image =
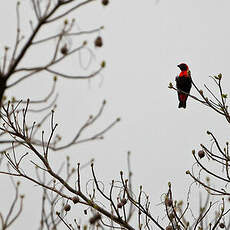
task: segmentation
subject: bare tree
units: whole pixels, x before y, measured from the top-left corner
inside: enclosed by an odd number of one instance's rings
[[[45,225],[49,229],[52,223],[52,228],[56,228],[59,221],[55,221],[56,215],[53,211],[53,207],[65,187],[58,188],[58,192],[56,197],[49,199],[47,187],[55,187],[50,180],[46,186],[45,173],[43,180],[39,177],[41,172],[47,172],[47,169],[43,168],[32,160],[31,163],[34,167],[36,178],[29,177],[21,167],[21,164],[30,153],[28,152],[21,154],[23,147],[26,147],[26,139],[30,140],[31,145],[36,146],[46,152],[46,159],[50,150],[56,151],[64,149],[77,144],[95,140],[99,140],[103,139],[103,135],[113,127],[119,121],[119,117],[97,132],[90,136],[82,138],[84,131],[95,124],[102,114],[107,101],[104,101],[95,116],[90,115],[69,143],[62,145],[58,145],[61,139],[59,135],[54,136],[54,132],[57,126],[54,122],[53,117],[56,104],[57,96],[55,96],[57,77],[76,80],[88,80],[98,75],[106,65],[103,60],[96,70],[88,70],[89,74],[85,75],[72,75],[66,72],[59,71],[58,67],[63,61],[77,53],[87,48],[87,41],[83,40],[81,44],[75,47],[71,46],[67,42],[70,37],[73,40],[84,35],[96,37],[94,41],[94,47],[103,47],[103,40],[99,33],[103,28],[103,26],[87,30],[78,29],[74,32],[75,18],[68,20],[72,13],[94,2],[103,6],[107,6],[110,2],[106,0],[97,1],[93,0],[80,1],[74,0],[30,0],[35,18],[28,20],[31,28],[30,34],[26,37],[22,32],[21,18],[20,1],[16,5],[16,11],[17,25],[15,41],[13,48],[5,46],[3,59],[0,65],[0,96],[1,124],[0,143],[2,144],[1,153],[1,173],[12,176],[29,178],[33,183],[37,183],[43,187],[43,193],[41,221],[41,230]],[[54,76],[53,81],[53,86],[44,98],[40,100],[24,99],[13,97],[11,101],[6,100],[5,92],[15,86],[41,72],[45,72]],[[26,66],[28,55],[33,54],[32,49],[41,47],[50,42],[56,43],[54,48],[49,50],[47,54],[48,59],[46,63],[41,64],[37,61],[36,66]],[[18,184],[14,186],[15,190],[16,196],[5,219],[1,213],[2,230],[11,226],[19,216],[22,210],[22,197],[20,203],[20,208],[16,215],[12,216],[18,200]],[[49,140],[44,140],[44,132],[42,128],[45,121],[51,117],[52,127],[51,134]],[[48,34],[43,38],[40,32],[48,27],[51,28],[58,24],[62,26],[56,34]],[[30,120],[33,113],[39,113],[41,118],[38,122],[27,123],[27,117],[30,113]],[[72,169],[70,172],[68,165],[67,176],[65,182],[66,184],[76,170]],[[11,127],[15,131],[19,132],[24,138],[22,139],[13,135],[12,130],[8,132]],[[49,214],[45,210],[45,201],[49,202]],[[34,109],[32,105],[41,105],[40,109]],[[38,138],[40,132],[42,132],[42,139]],[[11,173],[12,169],[17,171],[17,173]],[[50,101],[53,96],[55,98],[50,102]],[[15,150],[19,148],[19,153]],[[4,163],[7,159],[7,164]]]
[[[192,152],[195,162],[192,171],[190,170],[185,172],[193,179],[194,183],[205,189],[207,193],[207,198],[205,204],[200,206],[200,211],[199,216],[196,220],[195,225],[193,224],[191,229],[219,229],[217,228],[225,229],[229,229],[230,225],[229,212],[229,204],[228,206],[229,196],[228,185],[230,181],[229,174],[229,143],[222,147],[215,135],[211,132],[207,130],[207,135],[211,136],[210,148],[203,144],[200,145],[201,149],[198,151],[193,150]],[[201,89],[193,82],[192,83],[197,93],[197,96],[189,94],[191,98],[209,108],[218,114],[224,116],[228,124],[230,121],[227,99],[228,95],[224,91],[222,84],[222,74],[218,74],[217,76],[210,76],[212,79],[216,87],[213,91],[205,83],[204,86],[205,91]],[[171,82],[168,88],[178,91]],[[210,201],[210,198],[216,198],[216,202]]]
[[[230,225],[228,214],[230,210],[226,202],[230,194],[228,190],[229,176],[229,146],[228,141],[223,148],[213,133],[207,132],[212,138],[212,143],[210,148],[202,144],[197,154],[194,149],[193,154],[195,161],[192,171],[185,172],[192,178],[194,183],[206,189],[207,193],[204,204],[200,196],[199,213],[194,213],[188,199],[185,206],[182,201],[177,201],[173,192],[171,183],[168,184],[168,190],[163,194],[161,206],[164,210],[165,216],[160,219],[158,215],[154,213],[150,204],[150,196],[146,194],[141,185],[137,194],[133,193],[132,176],[130,161],[130,153],[128,153],[127,164],[127,173],[121,171],[119,180],[112,179],[109,185],[104,184],[97,175],[93,159],[84,165],[79,162],[75,165],[71,165],[70,157],[66,157],[66,162],[56,169],[50,159],[50,152],[59,151],[78,144],[96,140],[101,140],[105,134],[119,122],[119,117],[90,136],[82,137],[83,133],[100,119],[107,102],[103,101],[97,113],[89,116],[70,141],[66,144],[62,144],[60,136],[56,133],[55,112],[57,97],[54,96],[56,89],[57,76],[68,79],[83,80],[92,78],[98,75],[106,65],[103,60],[96,70],[91,70],[87,76],[73,75],[64,71],[60,71],[58,67],[67,57],[71,57],[87,47],[87,42],[83,40],[79,46],[73,47],[69,45],[66,39],[70,37],[74,39],[82,35],[95,36],[94,47],[103,47],[103,40],[99,33],[103,27],[88,30],[74,31],[75,19],[70,20],[66,18],[73,12],[94,2],[100,3],[104,6],[108,5],[109,0],[87,0],[83,1],[71,0],[31,0],[32,8],[36,19],[30,20],[31,31],[29,36],[23,36],[20,15],[20,3],[16,4],[17,24],[16,39],[12,50],[6,47],[3,59],[0,65],[0,90],[1,122],[0,126],[1,160],[0,174],[8,176],[12,181],[15,191],[15,195],[7,213],[0,213],[1,229],[5,230],[11,227],[20,216],[23,209],[23,195],[19,195],[19,182],[14,182],[13,178],[30,181],[40,187],[42,192],[40,223],[38,223],[38,229],[106,229],[168,229],[216,229],[220,228],[229,229]],[[7,101],[4,95],[7,90],[41,72],[45,73],[53,76],[53,84],[50,90],[44,98],[40,100],[13,98]],[[219,96],[204,85],[211,98],[210,98],[192,82],[198,96],[188,95],[193,99],[209,108],[215,112],[225,117],[228,124],[230,120],[227,103],[227,94],[223,93],[221,81],[222,75],[212,77],[218,89]],[[48,61],[44,64],[39,63],[35,66],[25,66],[27,54],[31,52],[32,48],[41,46],[51,41],[55,43],[55,48],[47,53]],[[82,224],[79,215],[71,220],[66,217],[70,215],[73,205],[77,205],[84,212],[88,219],[87,224]],[[50,27],[54,24],[60,22],[61,30],[55,34],[49,34],[45,37],[41,37],[40,32],[44,27]],[[82,169],[90,170],[91,178],[86,185],[82,182]],[[43,124],[48,120],[50,125],[47,138],[43,129]],[[40,120],[35,122],[32,117],[33,113],[40,114]],[[212,197],[218,197],[222,198],[213,203]],[[33,105],[40,105],[41,109],[34,109]],[[179,91],[170,83],[169,88]],[[215,164],[218,166],[213,168],[210,164]]]

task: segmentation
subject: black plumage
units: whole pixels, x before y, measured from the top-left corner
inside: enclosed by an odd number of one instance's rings
[[[190,72],[187,65],[183,63],[177,66],[181,69],[181,71],[180,75],[176,77],[176,86],[178,90],[181,90],[177,92],[179,93],[178,94],[179,104],[178,108],[186,108],[186,103],[188,95],[190,92],[192,85],[192,81]],[[181,91],[184,91],[182,92],[179,92]]]

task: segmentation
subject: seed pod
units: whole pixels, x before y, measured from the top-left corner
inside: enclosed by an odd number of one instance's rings
[[[66,204],[64,207],[64,209],[66,212],[70,211],[71,207],[69,204]]]
[[[123,206],[123,204],[121,202],[117,204],[117,208],[122,208]]]
[[[225,224],[224,223],[220,223],[219,226],[219,227],[223,229],[224,227],[225,229]]]
[[[61,49],[62,50],[60,50],[63,55],[67,55],[68,54],[68,50],[67,45],[66,43]]]
[[[103,41],[101,36],[99,36],[95,39],[94,43],[95,47],[102,47],[103,45]]]
[[[199,150],[201,151],[198,151],[198,155],[201,159],[202,158],[205,156],[205,152],[203,150]]]
[[[124,197],[122,200],[121,198],[121,202],[124,206],[127,202],[127,201]]]
[[[109,4],[109,0],[102,0],[102,5],[107,6]]]
[[[72,196],[72,200],[74,204],[78,203],[80,200],[78,196],[74,196],[73,198]]]

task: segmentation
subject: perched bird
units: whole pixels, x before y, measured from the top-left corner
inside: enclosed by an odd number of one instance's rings
[[[179,104],[178,108],[186,108],[186,104],[187,98],[191,88],[192,84],[191,73],[188,66],[184,63],[182,63],[177,66],[180,68],[181,72],[176,78],[176,88],[179,90],[178,93]],[[183,91],[184,92],[181,92],[179,91]]]

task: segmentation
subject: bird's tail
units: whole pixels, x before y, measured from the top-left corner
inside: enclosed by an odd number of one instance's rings
[[[188,95],[182,93],[178,95],[179,97],[179,104],[178,108],[186,108],[186,103]]]
[[[186,108],[186,101],[180,101],[179,104],[178,108]]]

